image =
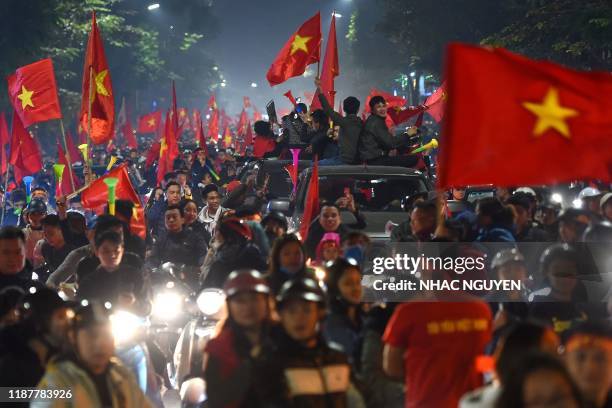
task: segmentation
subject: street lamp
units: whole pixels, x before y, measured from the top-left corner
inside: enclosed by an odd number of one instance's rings
[[[160,8],[160,4],[158,3],[155,3],[151,4],[146,8],[150,11],[155,10]]]
[[[257,83],[253,82],[249,85],[253,88],[255,88],[259,85]]]
[[[332,12],[332,16],[335,16],[337,18],[342,18],[342,15],[341,14],[336,12]]]
[[[223,82],[219,85],[222,87],[226,87],[226,83],[224,82]]]

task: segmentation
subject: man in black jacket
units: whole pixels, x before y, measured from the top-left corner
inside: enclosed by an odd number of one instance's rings
[[[393,156],[389,154],[396,149],[409,146],[409,141],[406,135],[396,136],[391,135],[385,121],[387,114],[387,107],[385,99],[381,96],[374,96],[369,103],[371,114],[366,121],[361,136],[359,147],[360,159],[370,165],[382,165],[391,166],[412,167],[417,164],[418,160],[417,156],[412,155],[406,156]]]
[[[23,232],[19,228],[8,226],[0,229],[0,290],[8,287],[15,286],[27,292],[31,286],[39,286],[36,282],[31,280],[32,274],[31,264],[26,261],[25,236]]]
[[[318,97],[324,112],[328,115],[335,125],[340,126],[340,131],[338,139],[338,144],[340,151],[340,155],[339,160],[320,160],[319,165],[352,164],[359,164],[359,140],[363,125],[363,121],[357,115],[360,105],[359,100],[352,96],[347,97],[343,102],[343,108],[346,115],[345,117],[334,111],[320,87],[320,79],[316,78],[315,85],[319,91]]]

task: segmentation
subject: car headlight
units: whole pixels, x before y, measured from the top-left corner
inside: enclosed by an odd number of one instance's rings
[[[196,300],[198,307],[202,313],[208,316],[211,316],[219,312],[223,306],[225,302],[225,295],[221,290],[217,289],[204,289],[198,296]]]
[[[133,338],[140,327],[142,323],[142,319],[134,314],[126,311],[117,311],[109,316],[112,333],[116,343],[120,344],[128,341]]]
[[[164,320],[170,320],[176,318],[181,313],[184,300],[183,296],[175,291],[167,291],[157,294],[154,298],[152,308],[152,313],[154,317]]]

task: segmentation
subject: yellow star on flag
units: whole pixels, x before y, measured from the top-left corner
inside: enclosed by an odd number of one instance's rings
[[[108,70],[104,70],[95,75],[95,78],[96,92],[101,95],[106,96],[110,96],[109,92],[107,90],[104,85],[104,81],[108,72]]]
[[[186,112],[183,110],[181,110],[180,113],[180,117],[183,118],[186,116]]]
[[[568,118],[578,116],[579,111],[565,107],[560,104],[559,97],[559,92],[555,87],[550,87],[541,104],[530,102],[525,102],[521,105],[538,117],[533,132],[536,137],[540,136],[550,128],[552,128],[560,133],[564,138],[571,139],[570,130],[566,120]]]
[[[24,110],[25,110],[27,106],[34,107],[34,105],[32,101],[32,96],[34,92],[32,91],[27,90],[25,86],[23,84],[21,88],[21,93],[17,95],[18,99],[22,100],[21,101],[23,111]]]
[[[297,33],[291,45],[291,50],[290,55],[292,55],[298,51],[301,50],[305,52],[306,53],[308,53],[308,49],[307,45],[308,41],[312,39],[312,37],[306,37],[308,36],[303,37],[298,34]]]
[[[167,149],[166,139],[164,138],[161,139],[160,152],[160,158],[162,157],[164,153]]]
[[[155,118],[150,118],[147,122],[148,125],[151,126],[155,126],[156,123]]]

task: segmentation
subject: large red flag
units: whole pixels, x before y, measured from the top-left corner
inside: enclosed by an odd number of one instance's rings
[[[0,112],[0,149],[1,149],[0,153],[1,167],[0,171],[3,175],[6,172],[8,163],[6,149],[6,145],[10,142],[8,130],[8,126],[6,120],[4,112]]]
[[[232,134],[229,128],[230,127],[225,127],[224,134],[222,142],[223,142],[223,147],[226,148],[226,149],[231,147],[233,140]]]
[[[317,14],[305,22],[289,39],[279,53],[270,67],[267,74],[267,78],[271,86],[277,85],[292,77],[299,76],[305,72],[307,66],[320,60],[321,26],[320,17],[320,13]]]
[[[137,131],[140,133],[156,133],[160,127],[162,123],[162,111],[156,111],[151,113],[144,115],[139,118],[138,127]]]
[[[67,156],[68,154],[72,163],[79,161],[81,161],[82,157],[82,155],[74,143],[74,141],[72,135],[70,131],[67,131],[66,134]]]
[[[340,72],[339,67],[338,53],[336,37],[336,29],[335,12],[330,25],[325,54],[323,62],[320,80],[321,80],[321,90],[333,108],[335,101],[335,95],[334,78],[338,76]],[[318,89],[311,102],[311,111],[322,108],[318,98]]]
[[[260,121],[262,120],[262,116],[261,112],[258,111],[257,108],[254,107],[253,110],[253,121],[255,122]]]
[[[8,88],[10,101],[24,126],[28,127],[36,123],[54,119],[60,119],[62,116],[57,92],[57,88],[54,74],[52,60],[49,58],[18,68],[14,74],[8,77]]]
[[[244,138],[245,146],[249,146],[253,144],[253,129],[251,124],[249,120],[247,126]]]
[[[155,160],[159,159],[160,154],[161,142],[154,142],[151,147],[147,153],[145,164],[145,168],[150,168],[150,167],[155,161]]]
[[[121,107],[120,112],[117,119],[117,126],[121,132],[125,141],[130,148],[137,148],[137,143],[136,139],[130,120],[125,98],[122,98],[122,103]]]
[[[247,109],[251,107],[251,105],[250,98],[248,96],[244,96],[243,99],[243,105],[244,109]]]
[[[74,171],[70,166],[67,159],[66,154],[60,142],[57,140],[58,159],[57,163],[65,165],[62,178],[61,187],[61,191],[56,192],[62,195],[68,195],[74,191],[72,187],[71,174],[72,172],[72,180],[74,180],[75,188],[77,190],[80,186],[80,182],[76,175]]]
[[[219,137],[219,113],[218,109],[214,109],[210,114],[210,117],[208,121],[208,136],[209,140],[211,140],[215,142],[217,142]]]
[[[552,184],[579,179],[610,179],[610,169],[612,165],[612,75],[606,72],[587,72],[572,70],[550,62],[534,61],[501,49],[490,49],[453,43],[448,49],[446,72],[448,91],[446,122],[440,153],[438,179],[441,188],[477,184],[494,184],[500,186]],[[473,120],[476,112],[479,120]]]
[[[315,157],[304,206],[304,212],[301,221],[300,230],[299,230],[302,242],[306,241],[311,223],[319,212],[319,191],[318,168],[318,160],[316,156]]]
[[[187,108],[179,108],[178,111],[178,115],[179,121],[178,119],[179,126],[181,130],[190,130],[192,129],[190,121],[189,112]]]
[[[211,94],[207,106],[208,110],[215,110],[217,109],[217,105],[215,97],[215,94]]]
[[[370,93],[366,99],[365,105],[369,111],[369,103],[372,97],[377,96],[382,96],[385,100],[389,108],[399,107],[399,108],[403,107],[406,103],[406,99],[400,96],[395,96],[386,92],[373,88]]]
[[[99,214],[103,213],[108,201],[108,188],[104,182],[105,178],[118,178],[115,191],[116,199],[128,200],[135,204],[134,214],[131,219],[130,226],[131,231],[144,238],[146,231],[146,227],[143,209],[141,205],[140,200],[130,180],[127,170],[126,165],[122,164],[112,170],[104,176],[91,183],[81,194],[81,200],[84,208],[90,209]]]
[[[92,26],[89,36],[84,67],[82,89],[82,98],[80,116],[81,126],[85,132],[89,132],[89,116],[91,116],[91,130],[90,139],[95,144],[106,144],[112,137],[114,133],[114,98],[110,73],[104,50],[101,36],[96,21],[95,12],[92,12]]]
[[[422,106],[416,107],[410,107],[403,109],[396,107],[388,109],[388,115],[392,120],[394,125],[398,125],[405,122],[409,119],[423,112],[426,108]]]
[[[199,111],[196,110],[194,111],[196,118],[194,125],[195,127],[196,125],[196,131],[195,138],[198,143],[199,147],[206,149],[206,136],[204,132],[202,120],[201,115]]]
[[[246,109],[243,109],[240,116],[237,128],[237,135],[242,136],[244,136],[246,133],[248,122],[248,116],[245,110]]]
[[[424,103],[427,108],[426,112],[433,117],[436,122],[440,122],[444,115],[445,106],[447,97],[446,88],[446,82],[443,82],[437,90],[433,94],[428,97]]]
[[[163,135],[160,144],[159,157],[157,173],[157,179],[158,185],[162,181],[165,175],[173,170],[174,161],[178,155],[178,148],[175,131],[173,128],[173,121],[171,117],[171,110],[169,110],[166,116],[165,127]]]
[[[24,176],[32,175],[42,169],[42,161],[39,146],[30,133],[24,127],[16,111],[14,111],[12,123],[12,134],[11,147],[10,164],[14,166],[15,178],[18,184]]]

